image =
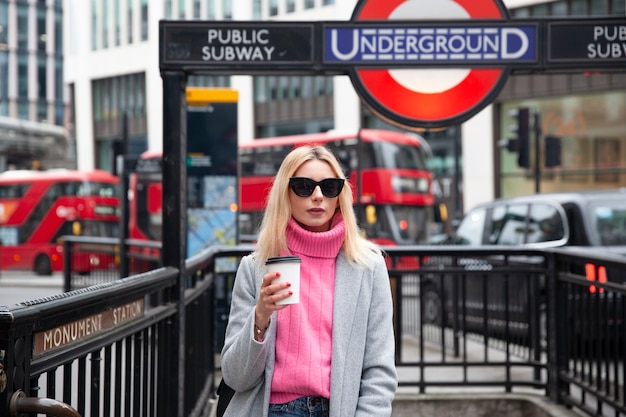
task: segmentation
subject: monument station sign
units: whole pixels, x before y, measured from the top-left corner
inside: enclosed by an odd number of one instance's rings
[[[408,128],[437,128],[461,124],[493,101],[511,73],[552,72],[575,69],[594,70],[626,67],[626,18],[593,19],[511,19],[501,0],[444,0],[428,3],[415,0],[360,0],[349,22],[161,21],[160,65],[162,71],[182,71],[186,73],[226,73],[230,74],[281,73],[348,75],[360,97],[376,113],[383,118]]]

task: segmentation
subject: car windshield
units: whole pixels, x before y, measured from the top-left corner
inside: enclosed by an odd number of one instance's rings
[[[615,246],[626,245],[626,203],[614,203],[612,204],[603,204],[595,206],[593,210],[594,221],[600,241],[600,245],[605,246]]]

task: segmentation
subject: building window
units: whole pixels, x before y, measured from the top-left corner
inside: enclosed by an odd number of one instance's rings
[[[295,12],[295,0],[287,0],[286,8],[286,12],[289,13],[291,13]]]
[[[622,0],[612,0],[611,5],[611,12],[610,10],[611,15],[617,15],[622,16],[626,15],[626,2]]]
[[[587,0],[572,0],[571,2],[571,6],[570,15],[575,16],[583,16],[588,15],[587,6]]]
[[[46,12],[45,8],[38,8],[37,11],[37,50],[45,53],[46,49],[47,40],[46,25]]]
[[[311,9],[315,7],[315,0],[304,0],[304,9]]]
[[[226,20],[232,20],[233,16],[233,7],[232,0],[223,0],[222,6],[223,8],[223,19]]]
[[[253,0],[253,19],[256,20],[261,20],[262,18],[262,0]]]
[[[133,2],[128,0],[127,5],[127,41],[128,45],[133,43]]]
[[[165,0],[164,9],[164,15],[166,19],[171,19],[172,17],[172,0]]]
[[[108,40],[109,28],[109,23],[108,2],[103,0],[102,7],[102,24],[101,28],[102,32],[102,48],[108,48],[109,44]]]
[[[186,1],[181,1],[179,0],[178,5],[178,19],[183,20],[186,18]]]
[[[270,0],[268,1],[269,11],[269,16],[277,16],[278,14],[278,0]]]
[[[258,76],[254,78],[255,98],[255,103],[263,103],[267,102],[267,90],[266,86],[267,78],[266,76]]]
[[[597,16],[601,16],[608,15],[609,13],[609,0],[595,0],[590,3],[590,15]]]
[[[215,0],[208,0],[207,3],[207,16],[209,20],[215,20],[216,16],[215,9]]]
[[[565,0],[561,0],[551,4],[551,16],[567,16],[568,12],[568,6],[566,1]]]
[[[333,5],[335,4],[335,0],[323,0],[323,4],[324,6]]]
[[[141,40],[144,41],[148,40],[149,33],[148,14],[148,0],[142,0],[141,3]]]
[[[120,0],[115,0],[114,5],[114,38],[115,46],[119,46],[121,43],[121,11]]]
[[[17,6],[17,16],[18,14],[17,29],[18,40],[17,44],[18,50],[27,51],[28,49],[28,5],[20,2]]]
[[[91,7],[91,46],[92,50],[97,50],[98,45],[97,41],[98,37],[97,32],[98,15],[97,6],[97,0],[92,0]]]

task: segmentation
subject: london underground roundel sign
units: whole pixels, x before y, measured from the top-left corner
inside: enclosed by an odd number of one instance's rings
[[[507,20],[508,12],[502,1],[495,0],[360,0],[355,7],[351,22],[370,22],[393,21],[401,29],[387,29],[387,38],[381,32],[370,42],[375,42],[380,53],[386,48],[387,58],[396,62],[413,58],[433,65],[428,68],[376,68],[355,66],[350,76],[359,96],[382,118],[394,121],[406,126],[425,128],[445,127],[463,122],[490,104],[506,82],[509,72],[503,65],[467,67],[438,67],[437,62],[478,62],[489,59],[489,54],[502,54],[506,47],[512,55],[528,46],[523,44],[523,37],[514,32],[500,33],[490,42],[489,22]],[[433,26],[401,30],[402,23],[416,20],[433,22]],[[481,21],[482,27],[459,27],[458,21]],[[368,45],[366,36],[362,35],[358,42],[354,41],[355,46]],[[454,20],[457,24],[446,26],[446,21]]]

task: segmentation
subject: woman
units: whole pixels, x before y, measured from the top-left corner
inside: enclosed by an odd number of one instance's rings
[[[231,310],[221,357],[223,380],[236,391],[224,416],[382,417],[391,415],[391,406],[397,384],[392,316],[393,310],[388,273],[380,250],[360,235],[353,210],[351,188],[347,186],[339,163],[330,151],[321,146],[302,146],[289,153],[280,167],[270,192],[255,252],[241,260],[233,289]],[[278,290],[289,289],[289,283],[272,284],[278,273],[268,273],[265,266],[266,259],[284,255],[296,255],[301,258],[300,303],[280,306],[275,303],[290,296],[289,291],[275,295]]]

